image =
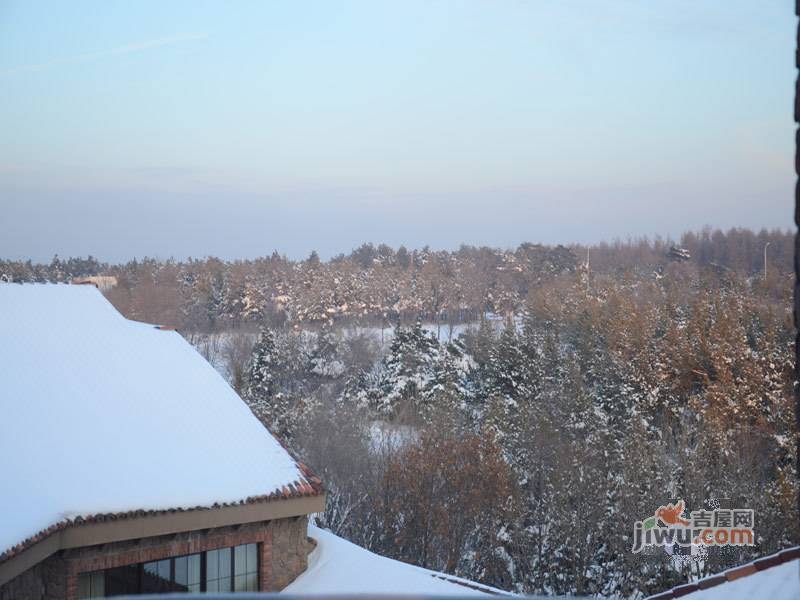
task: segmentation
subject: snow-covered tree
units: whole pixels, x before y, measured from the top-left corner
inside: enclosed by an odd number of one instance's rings
[[[342,354],[341,341],[338,333],[329,325],[324,325],[315,337],[314,344],[308,359],[308,372],[322,382],[338,379],[345,373],[346,367],[342,360]]]
[[[439,354],[439,345],[435,338],[423,329],[421,322],[417,321],[413,327],[397,327],[388,352],[382,363],[379,384],[380,397],[376,409],[387,414],[393,414],[411,408],[419,408],[419,404],[422,400],[421,393],[433,377],[435,364]]]
[[[262,325],[258,340],[254,345],[247,373],[247,384],[245,398],[254,414],[275,434],[285,437],[290,437],[292,432],[293,419],[296,415],[292,412],[296,404],[296,399],[282,389],[280,382],[280,374],[283,361],[277,351],[274,335],[268,327]]]

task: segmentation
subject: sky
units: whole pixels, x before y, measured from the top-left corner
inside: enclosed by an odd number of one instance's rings
[[[0,257],[37,260],[90,254],[111,262],[146,256],[246,258],[279,252],[298,259],[316,250],[325,258],[370,242],[409,247],[456,248],[462,243],[512,248],[521,242],[584,243],[660,235],[671,236],[702,227],[788,228],[792,225],[794,136],[793,118],[795,19],[789,0],[558,0],[366,1],[153,2],[0,0]]]

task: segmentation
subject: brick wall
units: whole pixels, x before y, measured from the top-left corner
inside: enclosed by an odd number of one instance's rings
[[[265,591],[280,591],[306,569],[308,552],[312,549],[306,537],[307,516],[214,529],[210,529],[67,550],[57,553],[0,588],[0,600],[75,600],[77,595],[77,581],[79,573],[111,568],[250,543],[260,543],[260,590]]]

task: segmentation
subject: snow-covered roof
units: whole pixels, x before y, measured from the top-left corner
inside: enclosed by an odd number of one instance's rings
[[[800,547],[795,547],[731,569],[715,575],[651,596],[648,600],[667,600],[686,596],[690,600],[749,600],[755,598],[767,598],[771,600],[797,600],[800,596]]]
[[[310,555],[308,569],[282,591],[287,594],[344,594],[353,595],[358,594],[462,596],[473,595],[506,594],[500,590],[377,555],[327,531],[309,524],[308,535],[318,543]]]
[[[124,319],[93,285],[0,284],[0,456],[4,457],[0,465],[0,562],[59,526],[108,514],[184,509],[320,494],[319,480],[292,457],[255,417],[226,381],[176,332]]]

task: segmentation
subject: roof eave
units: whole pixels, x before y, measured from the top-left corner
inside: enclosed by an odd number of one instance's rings
[[[65,523],[62,527],[53,527],[50,533],[16,552],[0,563],[0,586],[6,583],[58,551],[67,549],[220,527],[306,515],[324,511],[326,494],[320,490],[317,494],[205,508],[156,512],[120,518]]]

